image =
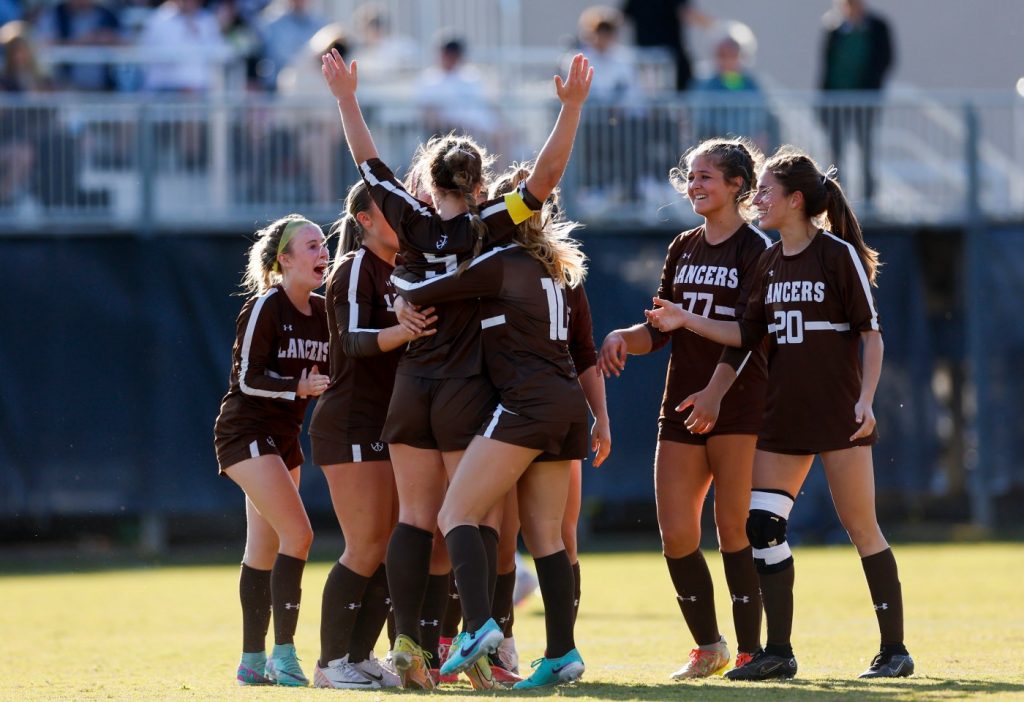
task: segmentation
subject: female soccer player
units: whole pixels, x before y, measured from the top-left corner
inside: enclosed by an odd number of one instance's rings
[[[603,376],[596,367],[597,354],[593,339],[593,327],[589,301],[582,283],[565,289],[569,320],[568,347],[583,391],[595,420],[591,433],[591,450],[595,452],[593,467],[598,468],[611,452],[611,439]],[[499,544],[499,572],[491,617],[502,626],[504,638],[491,660],[492,667],[498,667],[518,675],[518,656],[513,635],[514,617],[514,593],[516,576],[516,551],[521,522],[515,492],[512,491],[504,509]],[[562,538],[574,575],[574,615],[578,613],[581,590],[581,578],[577,548],[577,530],[582,498],[582,460],[572,459],[571,464],[569,492],[562,521]],[[547,457],[541,456],[536,462],[543,462]],[[497,679],[502,672],[495,670],[494,674]]]
[[[318,401],[310,425],[314,462],[322,466],[345,541],[345,551],[331,571],[324,588],[321,621],[321,654],[314,672],[314,686],[347,689],[361,689],[398,686],[398,676],[380,666],[370,650],[385,621],[387,607],[364,599],[371,580],[386,582],[383,560],[398,508],[395,484],[387,446],[381,435],[398,363],[405,345],[416,337],[435,333],[430,329],[416,335],[397,323],[393,305],[396,295],[390,280],[398,252],[398,238],[374,202],[362,180],[351,188],[346,199],[346,215],[337,223],[342,233],[335,262],[327,283],[327,313],[331,337],[331,384]],[[354,636],[361,629],[368,629],[370,636]]]
[[[479,526],[486,513],[517,485],[524,540],[535,557],[545,608],[547,650],[529,679],[516,683],[516,688],[531,688],[579,678],[585,667],[573,640],[573,574],[560,533],[569,485],[570,460],[586,456],[588,439],[586,402],[568,351],[568,321],[564,287],[582,281],[584,257],[569,235],[576,223],[552,221],[548,202],[543,211],[520,224],[513,244],[491,248],[472,260],[467,269],[422,278],[399,266],[394,277],[399,294],[414,304],[431,304],[448,299],[483,298],[482,340],[488,373],[499,391],[500,403],[469,446],[452,481],[438,520],[447,544],[459,590],[465,625],[463,632],[453,642],[442,675],[467,669],[483,656],[494,651],[505,637],[491,615],[487,561]],[[590,81],[582,78],[578,83],[571,79],[560,94],[565,105],[582,104]],[[534,462],[541,456],[555,460]]]
[[[243,617],[243,652],[236,676],[239,684],[308,685],[293,644],[301,597],[301,580],[313,533],[298,491],[303,454],[298,439],[309,398],[323,394],[330,379],[319,371],[328,364],[328,329],[324,297],[312,292],[323,284],[328,264],[327,244],[319,226],[297,215],[289,215],[260,230],[250,251],[243,286],[253,296],[244,304],[238,318],[229,389],[222,401],[214,432],[219,471],[240,485],[246,496],[247,538],[239,585]],[[269,660],[265,654],[265,640],[272,610],[276,642]]]
[[[474,430],[473,424],[495,405],[494,388],[482,372],[477,304],[471,302],[438,309],[437,334],[413,344],[402,359],[383,436],[390,443],[399,494],[400,516],[388,548],[387,567],[399,635],[392,655],[407,687],[432,687],[417,636],[436,517],[446,489],[446,474],[451,475]],[[399,236],[405,268],[421,273],[455,270],[464,259],[487,244],[510,240],[518,224],[538,209],[564,173],[579,117],[579,106],[563,110],[538,159],[538,166],[524,189],[499,201],[477,205],[477,195],[483,186],[486,161],[472,140],[448,138],[436,141],[429,160],[433,209],[412,197],[380,160],[356,99],[357,71],[355,62],[349,67],[336,52],[323,57],[323,74],[338,103],[347,141],[374,198]],[[589,67],[581,55],[565,83],[556,77],[557,89],[575,94],[581,81],[589,84]],[[484,538],[490,562],[496,563],[498,510],[489,515]],[[439,448],[444,462],[435,456]]]
[[[751,351],[736,385],[729,391],[727,367],[716,371],[723,346],[684,329],[667,334],[647,323],[611,332],[603,342],[599,364],[606,376],[623,371],[627,354],[644,354],[672,344],[660,419],[655,470],[657,508],[665,558],[683,616],[696,644],[686,664],[670,676],[676,680],[707,677],[725,668],[731,657],[717,623],[711,575],[700,549],[702,508],[712,481],[715,485],[714,510],[718,538],[731,597],[739,652],[735,664],[742,665],[760,649],[761,604],[749,542],[744,528],[750,504],[751,474],[757,433],[761,425],[766,379],[765,358],[761,349]],[[669,247],[657,296],[710,319],[733,320],[742,312],[758,259],[771,241],[748,221],[757,165],[762,155],[749,143],[740,139],[711,139],[693,148],[670,174],[671,183],[690,200],[695,212],[704,218],[704,225],[678,235]]]
[[[654,310],[646,313],[653,326],[665,332],[684,327],[720,343],[751,350],[768,334],[771,342],[766,410],[755,457],[752,496],[747,526],[760,582],[767,622],[767,647],[746,664],[725,674],[733,680],[759,680],[793,676],[798,671],[790,640],[793,607],[793,559],[786,537],[787,519],[816,454],[821,456],[837,512],[860,556],[880,629],[881,650],[861,677],[903,677],[911,674],[915,666],[904,645],[902,597],[896,562],[876,520],[871,446],[877,440],[872,404],[882,366],[883,344],[871,290],[879,264],[877,252],[868,247],[838,181],[793,147],[783,147],[765,163],[754,200],[763,227],[779,230],[782,239],[762,256],[744,315],[739,322],[708,319],[656,297]],[[819,216],[825,216],[831,231],[819,227]]]

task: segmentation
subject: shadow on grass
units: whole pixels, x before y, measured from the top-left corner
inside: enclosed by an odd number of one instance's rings
[[[907,679],[876,681],[852,680],[792,680],[753,684],[691,683],[644,684],[640,683],[611,683],[584,681],[571,685],[533,690],[506,690],[491,692],[472,692],[472,697],[503,697],[526,698],[550,697],[613,700],[663,700],[692,697],[702,700],[761,700],[768,696],[774,699],[795,700],[846,699],[869,702],[887,702],[908,698],[945,700],[970,696],[1000,698],[1007,695],[1024,693],[1024,684],[972,679],[945,680],[925,677]],[[468,689],[442,687],[431,693],[436,696],[461,697],[467,694]],[[412,691],[390,690],[384,694],[417,694]]]

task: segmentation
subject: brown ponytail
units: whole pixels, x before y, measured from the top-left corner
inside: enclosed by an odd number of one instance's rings
[[[429,142],[426,148],[429,155],[429,171],[434,187],[445,190],[460,192],[466,204],[475,238],[472,255],[475,259],[482,249],[487,228],[480,216],[476,195],[477,188],[484,184],[489,163],[480,147],[469,137],[448,135]],[[456,275],[461,273],[469,266],[470,258],[460,264]]]
[[[333,223],[330,231],[339,233],[339,241],[332,269],[337,267],[344,255],[359,248],[362,244],[365,231],[355,215],[369,210],[374,205],[368,189],[364,181],[360,180],[351,187],[346,197],[345,206],[345,214]]]
[[[821,225],[854,247],[866,271],[870,284],[876,285],[878,270],[881,265],[877,251],[868,246],[864,240],[861,228],[832,169],[827,173],[822,173],[815,162],[806,154],[792,146],[783,146],[765,162],[764,171],[772,173],[787,193],[801,192],[804,199],[804,208],[807,218],[812,220],[823,215]]]

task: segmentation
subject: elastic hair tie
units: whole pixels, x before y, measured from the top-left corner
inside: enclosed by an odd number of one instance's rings
[[[837,166],[831,164],[822,177],[822,185],[824,185],[828,179],[836,179],[838,172]]]

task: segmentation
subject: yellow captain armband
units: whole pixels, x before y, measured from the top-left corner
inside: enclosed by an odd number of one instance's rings
[[[505,194],[504,198],[508,212],[513,222],[517,225],[529,219],[535,212],[527,205],[519,192],[514,192]]]

